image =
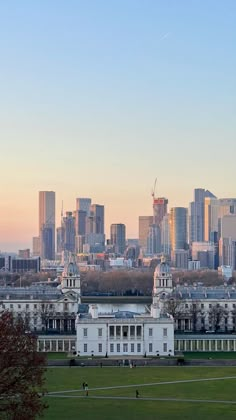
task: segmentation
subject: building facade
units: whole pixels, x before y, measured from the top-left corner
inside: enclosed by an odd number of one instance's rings
[[[112,224],[110,228],[110,245],[114,246],[115,253],[120,254],[124,254],[124,252],[126,248],[126,227],[124,224],[118,223],[120,224]]]
[[[95,304],[90,306],[89,313],[85,314],[78,314],[76,323],[77,333],[77,354],[84,356],[88,355],[103,356],[139,356],[174,355],[174,321],[172,316],[162,310],[160,302],[160,295],[166,290],[171,290],[172,280],[169,267],[164,261],[156,268],[154,279],[152,304],[149,313],[146,312],[141,314],[129,311],[115,311],[105,314],[99,314],[97,305]]]
[[[39,227],[40,249],[40,255],[42,259],[55,260],[55,192],[51,191],[39,191]]]

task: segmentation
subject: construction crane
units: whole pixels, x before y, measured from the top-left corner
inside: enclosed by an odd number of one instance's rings
[[[152,194],[151,194],[154,200],[155,198],[155,193],[156,187],[157,179],[156,177],[154,184],[154,186],[152,190]]]

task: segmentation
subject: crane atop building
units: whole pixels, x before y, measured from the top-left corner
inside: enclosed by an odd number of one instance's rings
[[[155,197],[155,192],[156,188],[157,178],[155,178],[154,186],[152,190],[152,194],[151,194],[153,198],[154,201]]]

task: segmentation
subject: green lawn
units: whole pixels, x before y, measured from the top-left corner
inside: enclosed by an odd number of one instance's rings
[[[94,368],[90,367],[78,368],[49,368],[47,372],[47,392],[56,391],[75,390],[64,395],[76,396],[76,398],[65,398],[61,395],[54,397],[46,398],[50,408],[45,412],[44,420],[72,420],[76,419],[89,420],[117,420],[182,419],[199,419],[203,420],[218,419],[236,419],[236,404],[192,402],[160,401],[144,401],[141,397],[162,398],[195,399],[220,401],[218,400],[236,401],[235,392],[236,382],[236,367],[144,367],[133,369],[127,367],[107,368]],[[231,379],[158,385],[144,385],[158,382],[184,380],[225,377],[223,376],[235,376],[235,379]],[[117,397],[134,397],[136,388],[139,390],[141,398],[137,400],[111,399]],[[89,388],[89,396],[85,397],[81,387],[84,381],[88,382]],[[110,386],[121,386],[115,389],[97,390],[91,388],[108,387]],[[94,395],[102,399],[91,399]],[[108,400],[102,397],[112,397]],[[136,387],[139,383],[142,386]]]

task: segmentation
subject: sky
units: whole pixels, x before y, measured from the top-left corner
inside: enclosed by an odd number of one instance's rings
[[[31,237],[38,235],[38,190],[56,190],[57,204],[57,221],[59,225],[62,199],[64,210],[75,210],[75,197],[91,197],[94,203],[105,205],[106,230],[109,238],[110,223],[126,223],[128,237],[138,237],[138,216],[152,214],[151,190],[157,177],[156,195],[168,197],[170,206],[187,206],[193,198],[193,189],[202,187],[211,190],[217,197],[236,197],[235,175],[236,129],[236,4],[235,0],[144,0],[39,0],[2,0],[0,6],[0,250],[8,251],[31,245]]]

